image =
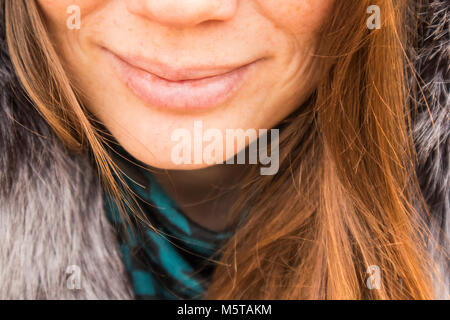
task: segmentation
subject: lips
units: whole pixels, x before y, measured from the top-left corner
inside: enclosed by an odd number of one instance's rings
[[[156,62],[147,60],[137,57],[130,57],[117,54],[105,49],[105,51],[109,57],[113,66],[120,78],[130,89],[133,93],[151,107],[181,110],[203,110],[216,107],[222,104],[227,100],[242,86],[247,75],[255,62],[234,66],[201,66],[181,68],[175,68]]]

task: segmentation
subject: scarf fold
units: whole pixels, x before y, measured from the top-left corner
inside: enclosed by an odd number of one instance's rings
[[[150,172],[116,155],[114,159],[123,172],[122,177],[135,196],[137,203],[155,230],[134,217],[129,207],[125,208],[130,222],[120,216],[118,207],[112,196],[105,191],[103,193],[105,211],[109,220],[116,229],[124,263],[134,290],[136,299],[198,299],[202,298],[210,282],[215,262],[219,257],[218,251],[225,240],[231,236],[231,232],[214,232],[203,227],[187,217],[171,198],[164,191]],[[126,159],[133,159],[122,149],[119,154],[126,155]],[[140,162],[134,159],[133,162]]]

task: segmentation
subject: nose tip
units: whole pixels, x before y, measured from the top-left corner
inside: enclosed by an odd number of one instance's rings
[[[180,27],[189,27],[197,25],[207,21],[225,21],[230,19],[234,16],[237,9],[237,0],[126,0],[128,12],[138,15],[167,26]]]

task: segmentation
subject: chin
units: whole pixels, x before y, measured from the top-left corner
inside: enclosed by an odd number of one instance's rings
[[[225,163],[226,159],[220,160],[215,160],[214,162],[210,163],[203,161],[200,163],[175,163],[172,159],[170,151],[162,153],[157,151],[153,152],[140,152],[131,148],[126,148],[126,150],[131,157],[148,166],[156,169],[165,170],[178,170],[183,171],[196,170],[208,168],[220,164]],[[156,154],[159,156],[154,156]]]

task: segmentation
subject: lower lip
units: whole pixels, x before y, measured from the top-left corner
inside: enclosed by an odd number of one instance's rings
[[[246,76],[254,63],[249,64],[224,74],[200,79],[177,81],[170,81],[159,77],[153,74],[133,66],[112,53],[108,52],[112,59],[113,65],[119,76],[135,95],[151,106],[168,109],[185,110],[204,110],[216,107],[222,104],[230,98],[243,84]]]

